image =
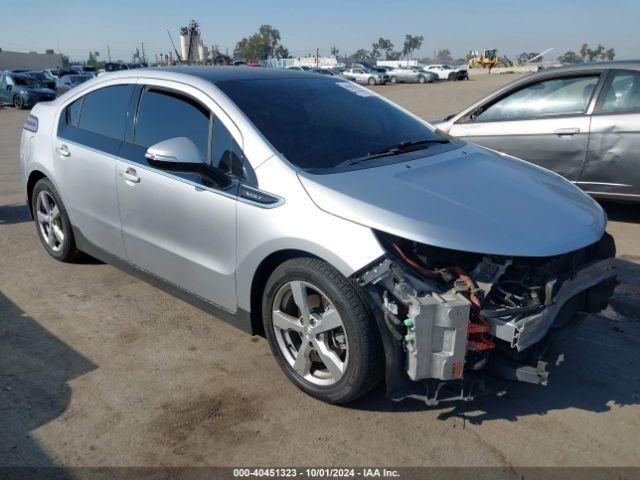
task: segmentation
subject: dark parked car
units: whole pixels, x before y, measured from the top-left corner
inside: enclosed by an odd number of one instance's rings
[[[42,71],[27,71],[26,74],[35,78],[41,82],[44,87],[51,89],[56,89],[56,80],[48,76]]]
[[[328,75],[332,76],[337,74],[331,70],[327,68],[317,68],[312,70],[313,73],[316,73],[324,75]]]
[[[30,107],[41,101],[49,101],[56,98],[56,92],[51,89],[45,88],[39,80],[27,74],[4,72],[0,78],[0,102],[13,104],[15,108],[22,109],[26,107]]]
[[[106,73],[107,72],[111,72],[124,70],[128,70],[129,68],[125,63],[117,62],[106,62],[104,68]]]
[[[68,91],[78,85],[92,78],[92,76],[84,74],[82,75],[75,74],[77,75],[67,75],[62,77],[57,80],[56,90],[58,94],[62,94]]]
[[[516,81],[485,97],[459,113],[433,124],[449,134],[514,156],[549,169],[565,177],[593,196],[628,201],[640,201],[640,62],[635,61],[603,62],[547,69]]]

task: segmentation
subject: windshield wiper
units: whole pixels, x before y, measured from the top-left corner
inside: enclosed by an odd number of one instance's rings
[[[348,166],[369,160],[398,154],[421,149],[422,147],[433,144],[444,144],[449,143],[449,140],[442,138],[444,139],[426,139],[405,141],[378,149],[372,151],[363,156],[346,160],[335,166],[337,167]]]

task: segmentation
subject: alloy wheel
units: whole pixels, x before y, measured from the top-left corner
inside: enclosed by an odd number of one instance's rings
[[[65,236],[62,225],[62,219],[60,210],[53,196],[48,192],[43,190],[38,194],[36,204],[36,213],[38,225],[43,239],[51,249],[55,252],[61,251],[64,245]]]
[[[345,373],[349,357],[349,348],[346,332],[340,315],[330,299],[317,287],[307,282],[297,280],[288,282],[281,286],[275,295],[272,311],[272,323],[278,347],[289,365],[299,376],[310,383],[320,386],[329,386],[339,381]]]

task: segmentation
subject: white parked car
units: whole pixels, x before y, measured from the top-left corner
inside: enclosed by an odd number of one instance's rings
[[[362,83],[372,85],[382,84],[386,83],[385,77],[382,73],[360,67],[356,67],[344,71],[342,74],[343,77],[347,79],[358,83]]]
[[[440,80],[458,80],[458,69],[445,64],[435,64],[433,65],[429,65],[423,68],[427,71],[432,72],[437,74]]]

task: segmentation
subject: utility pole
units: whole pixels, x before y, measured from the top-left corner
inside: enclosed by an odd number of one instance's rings
[[[107,44],[108,57],[108,61],[111,62],[111,58],[110,49],[109,45]]]
[[[142,63],[146,63],[146,57],[144,47],[144,43],[143,41],[141,45],[142,51]]]
[[[319,48],[317,48],[316,51],[316,68],[320,67],[319,66]]]

